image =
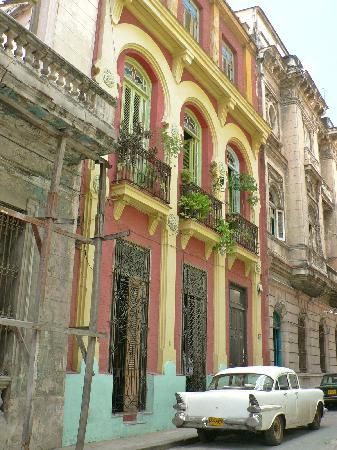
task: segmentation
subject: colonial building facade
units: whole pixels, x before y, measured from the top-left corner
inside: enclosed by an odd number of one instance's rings
[[[336,371],[337,353],[336,276],[337,236],[335,232],[337,191],[336,186],[336,129],[328,118],[321,118],[328,107],[310,76],[296,56],[290,55],[262,10],[257,7],[237,12],[240,21],[246,24],[259,50],[257,59],[259,84],[263,116],[272,128],[272,133],[265,148],[265,164],[260,169],[265,172],[269,267],[268,278],[269,320],[270,324],[269,341],[270,364],[289,366],[298,371],[304,385],[313,386],[318,384],[323,372]]]
[[[126,1],[100,1],[92,70],[96,80],[118,98],[115,127],[121,131],[116,148],[111,148],[109,182],[106,211],[106,234],[130,230],[130,237],[104,244],[101,285],[100,330],[107,337],[101,338],[92,390],[87,440],[97,440],[139,434],[171,427],[172,401],[175,391],[204,389],[210,375],[222,367],[263,363],[268,343],[263,341],[262,318],[265,314],[265,295],[261,288],[261,254],[259,246],[260,203],[253,198],[259,183],[258,164],[260,147],[267,139],[270,129],[258,113],[258,101],[255,88],[255,45],[225,2],[181,0],[170,1],[148,0]],[[71,345],[66,386],[64,444],[72,444],[76,439],[83,373],[77,345]],[[89,250],[82,248],[78,258],[79,275],[71,315],[77,326],[85,326],[88,322],[92,257]],[[85,181],[94,188],[85,198],[79,220],[85,234],[93,225],[92,207],[95,202],[95,172],[88,166]],[[234,251],[226,255],[226,226],[230,222],[234,238]]]

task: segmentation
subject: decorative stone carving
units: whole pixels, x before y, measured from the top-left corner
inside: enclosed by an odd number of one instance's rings
[[[227,118],[227,114],[233,112],[235,107],[235,103],[232,98],[226,97],[221,97],[218,102],[218,115],[220,122],[222,126],[225,126]]]
[[[110,12],[111,20],[113,25],[117,25],[119,23],[123,8],[126,4],[131,4],[133,0],[110,0]]]
[[[172,234],[173,234],[177,235],[179,231],[179,217],[173,214],[169,214],[167,218],[167,225]]]
[[[115,84],[115,80],[113,74],[109,69],[105,69],[103,73],[103,81],[105,85],[109,88],[113,88]]]

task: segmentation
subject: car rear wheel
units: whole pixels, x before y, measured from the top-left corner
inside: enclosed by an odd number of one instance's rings
[[[321,427],[320,426],[322,415],[322,408],[321,406],[317,406],[317,407],[314,418],[312,423],[309,424],[309,429],[312,430],[317,430]]]
[[[268,445],[275,446],[281,444],[282,440],[283,440],[284,426],[284,422],[282,417],[281,416],[277,416],[274,420],[274,421],[270,428],[264,432],[264,436],[266,444]]]
[[[217,431],[209,430],[198,429],[197,431],[199,440],[204,443],[211,442],[215,439],[217,435]]]

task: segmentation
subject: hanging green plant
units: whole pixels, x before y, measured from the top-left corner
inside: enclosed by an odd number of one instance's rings
[[[192,191],[182,195],[179,201],[179,207],[180,215],[186,218],[201,220],[205,220],[210,213],[211,209],[211,202],[209,198],[204,194],[197,192]]]
[[[248,197],[247,202],[252,206],[256,205],[258,201],[258,197],[257,192],[258,190],[256,181],[252,175],[245,173],[241,173],[239,174],[232,174],[229,180],[229,187],[235,190],[244,192],[248,192]]]
[[[161,130],[161,142],[162,142],[165,154],[169,162],[173,159],[177,158],[180,153],[184,148],[184,142],[181,136],[178,128],[174,126],[169,130],[167,126],[164,125]]]
[[[236,224],[232,222],[227,222],[223,219],[220,219],[216,227],[216,230],[219,235],[219,241],[213,249],[217,250],[221,255],[233,253],[235,245],[235,238]]]

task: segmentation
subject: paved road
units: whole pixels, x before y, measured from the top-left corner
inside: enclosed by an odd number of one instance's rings
[[[310,431],[306,429],[286,430],[283,443],[278,447],[274,447],[283,450],[337,450],[337,410],[333,410],[327,412],[321,424],[320,430],[314,431]],[[179,447],[171,447],[171,450],[180,450],[184,448],[191,450],[202,450],[206,449],[221,450],[265,450],[272,447],[266,447],[261,436],[250,434],[241,433],[225,436],[219,436],[213,443],[205,444],[198,443]]]

